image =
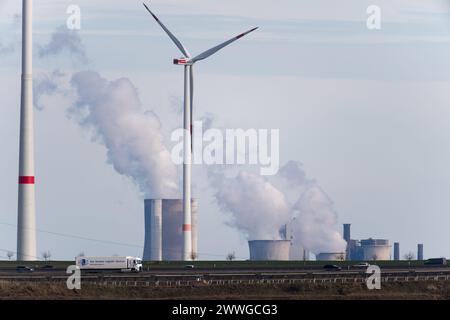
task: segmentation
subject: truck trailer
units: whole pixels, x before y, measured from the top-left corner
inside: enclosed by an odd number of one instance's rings
[[[134,272],[138,272],[142,271],[142,259],[140,258],[129,256],[125,256],[121,257],[117,256],[105,257],[88,257],[80,256],[76,258],[76,265],[82,270],[102,271],[103,270],[108,271]]]

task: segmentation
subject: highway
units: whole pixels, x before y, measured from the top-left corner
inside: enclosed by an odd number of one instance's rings
[[[129,272],[125,273],[119,272],[82,272],[82,278],[84,282],[114,284],[153,286],[154,285],[175,286],[192,285],[200,283],[205,284],[216,284],[220,285],[242,283],[254,284],[259,283],[267,283],[318,282],[337,281],[348,282],[365,281],[367,276],[365,268],[352,268],[339,271],[328,271],[318,266],[317,267],[280,269],[281,268],[239,268],[233,269],[229,268],[213,269],[209,268],[189,269],[180,268],[172,269],[153,269],[138,273]],[[450,267],[434,267],[402,268],[390,267],[381,269],[382,281],[450,281]],[[1,268],[0,273],[0,281],[15,282],[59,282],[66,281],[68,276],[64,269],[57,269],[24,273],[18,273],[15,269]]]

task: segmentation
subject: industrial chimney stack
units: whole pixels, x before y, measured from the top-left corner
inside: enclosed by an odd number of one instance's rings
[[[422,244],[418,244],[417,249],[418,253],[417,251],[417,260],[421,261],[424,260],[424,245]]]
[[[20,134],[19,174],[18,207],[17,253],[17,260],[27,261],[36,259],[35,202],[34,150],[33,101],[32,66],[32,0],[23,0],[22,27],[22,67],[21,90]]]
[[[394,242],[394,261],[399,261],[400,259],[400,243],[398,242]]]
[[[349,243],[351,239],[351,224],[344,224],[343,233],[343,237],[346,242]]]

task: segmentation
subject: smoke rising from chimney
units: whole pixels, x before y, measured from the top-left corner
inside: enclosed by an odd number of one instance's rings
[[[249,240],[279,240],[279,229],[288,222],[293,233],[294,241],[316,254],[323,252],[340,252],[344,250],[346,244],[341,235],[336,231],[337,217],[332,201],[316,182],[308,179],[299,162],[290,161],[279,170],[279,176],[287,180],[289,189],[295,188],[299,195],[293,202],[288,201],[287,190],[282,191],[259,175],[243,171],[233,178],[227,178],[216,170],[210,170],[209,174],[210,182],[216,190],[215,197],[217,204],[222,211],[232,215],[229,224],[245,234]]]
[[[41,101],[43,96],[50,96],[59,94],[66,95],[68,90],[65,90],[61,84],[62,80],[66,75],[59,70],[55,70],[50,73],[41,73],[36,76],[33,82],[33,93],[34,91],[33,99],[33,103],[35,108],[40,111],[44,110],[45,106],[43,102]]]
[[[85,48],[77,30],[70,30],[65,26],[61,26],[52,33],[50,41],[45,45],[40,47],[38,53],[40,58],[43,58],[57,55],[63,53],[68,53],[72,57],[81,63],[86,64],[88,60]]]
[[[333,203],[326,193],[316,184],[314,183],[306,187],[306,188],[292,208],[295,218],[291,226],[295,238],[294,241],[316,254],[323,252],[343,252],[345,248],[346,243],[339,232],[335,230],[337,223],[337,215],[333,207]]]
[[[71,83],[77,94],[76,101],[69,110],[69,114],[82,126],[92,130],[94,140],[103,143],[107,149],[108,160],[117,172],[133,179],[145,196],[151,198],[169,198],[178,196],[177,175],[176,167],[171,160],[170,153],[164,144],[160,121],[154,113],[143,111],[136,89],[128,78],[109,81],[95,72],[86,72],[75,73],[72,78]]]
[[[227,178],[216,172],[209,172],[211,180],[217,189],[215,196],[218,205],[222,211],[232,213],[230,224],[245,234],[249,240],[280,240],[279,228],[289,220],[290,212],[289,206],[284,194],[259,175],[242,171],[234,178]]]

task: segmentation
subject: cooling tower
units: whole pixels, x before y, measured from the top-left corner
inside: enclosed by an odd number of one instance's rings
[[[145,208],[145,243],[143,257],[143,261],[161,261],[162,257],[162,200],[159,199],[155,200],[144,200]]]
[[[361,244],[363,252],[363,259],[366,260],[383,260],[383,261],[391,259],[391,247],[388,240],[382,239],[368,239],[364,240],[361,240]]]
[[[160,200],[148,199],[145,202],[145,239],[143,260],[148,261],[183,261],[183,226],[184,222],[183,199],[164,199]],[[198,242],[197,229],[197,218],[198,202],[194,198],[191,202],[191,207],[192,213],[191,217],[192,221],[192,247],[193,252],[192,256],[196,259],[198,254],[197,247]]]
[[[394,259],[395,261],[399,261],[400,259],[400,244],[397,242],[395,242],[394,245]]]
[[[183,242],[184,241],[183,230],[184,218],[183,203],[182,199],[168,199],[162,201],[162,209],[163,213],[162,218],[162,259],[165,261],[183,261]],[[198,251],[197,250],[197,211],[198,207],[197,200],[193,199],[191,203],[192,239],[192,249],[194,260],[197,258]]]
[[[33,103],[32,62],[32,0],[23,0],[22,29],[22,68],[21,91],[20,128],[19,168],[18,207],[17,246],[17,260],[36,260],[36,237],[35,214],[35,185],[34,162],[34,144]]]
[[[345,253],[343,252],[338,252],[336,253],[320,253],[316,256],[316,260],[319,261],[341,261],[345,260]]]
[[[290,246],[291,242],[288,240],[254,240],[249,242],[250,260],[255,261],[288,261],[289,259]]]
[[[417,259],[417,260],[422,261],[424,259],[423,256],[424,258],[423,253],[423,244],[418,244]]]
[[[294,261],[298,261],[307,260],[307,251],[303,246],[299,244],[294,241],[291,241],[290,247],[289,260]]]

